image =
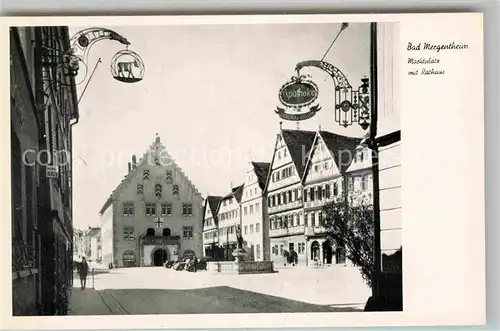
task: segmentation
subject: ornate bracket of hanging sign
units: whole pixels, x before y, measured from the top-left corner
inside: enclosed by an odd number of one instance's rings
[[[68,76],[74,77],[74,84],[78,85],[84,82],[89,82],[94,72],[101,60],[98,60],[89,78],[87,78],[89,73],[88,68],[89,54],[92,47],[97,41],[108,40],[115,41],[125,45],[125,49],[118,52],[113,56],[110,66],[112,77],[119,81],[129,83],[138,82],[143,79],[145,69],[144,62],[138,54],[128,49],[130,42],[124,37],[112,30],[103,28],[94,28],[96,27],[82,30],[76,33],[69,41],[69,50],[62,53],[62,60],[56,61],[62,65],[64,74]]]
[[[358,90],[354,90],[343,73],[338,68],[327,62],[318,60],[311,60],[298,63],[295,68],[298,74],[303,67],[315,67],[324,71],[330,75],[333,80],[335,88],[334,100],[335,112],[335,121],[345,128],[356,122],[365,130],[369,127],[370,113],[370,98],[369,79],[365,77],[361,79],[362,84],[359,86]]]

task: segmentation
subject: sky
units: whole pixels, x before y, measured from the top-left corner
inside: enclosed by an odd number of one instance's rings
[[[77,86],[81,100],[79,104],[80,120],[73,128],[74,218],[75,229],[100,225],[99,211],[106,200],[127,173],[127,164],[133,153],[140,159],[158,134],[167,150],[203,196],[228,194],[231,186],[242,184],[250,161],[270,162],[281,120],[285,129],[297,129],[297,122],[282,121],[274,112],[279,103],[278,94],[280,87],[296,74],[294,68],[299,61],[321,59],[340,29],[340,24],[331,24],[207,25],[111,27],[130,41],[129,49],[139,54],[145,65],[144,79],[137,83],[123,83],[113,79],[110,69],[110,62],[114,54],[125,48],[120,43],[108,40],[99,41],[89,50],[88,71],[92,71],[98,59],[102,60],[83,95],[85,82]],[[324,59],[341,70],[354,88],[360,86],[362,76],[369,76],[370,62],[369,23],[352,23],[342,33]],[[322,129],[349,136],[362,137],[363,133],[357,124],[345,129],[334,122],[334,84],[329,75],[319,69],[311,68],[302,72],[310,74],[319,89],[318,103],[323,108],[312,118],[300,123],[300,129],[315,130],[321,125]],[[86,27],[69,27],[72,34]]]

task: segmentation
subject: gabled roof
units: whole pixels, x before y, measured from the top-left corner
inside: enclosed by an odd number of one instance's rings
[[[256,175],[258,179],[259,187],[263,190],[264,190],[266,183],[267,178],[270,168],[271,163],[261,162],[252,162],[253,167]]]
[[[218,210],[220,202],[222,199],[222,197],[218,196],[208,196],[206,200],[212,214],[213,215],[217,215]]]
[[[298,175],[302,178],[307,160],[303,160],[303,156],[308,157],[314,141],[316,136],[316,131],[290,130],[281,130],[281,134],[286,145],[288,149],[293,162],[295,165]]]
[[[242,185],[232,188],[232,193],[230,193],[234,196],[238,203],[240,203],[242,199],[243,193],[244,184],[240,184]]]
[[[221,200],[222,202],[222,197],[218,196],[208,196],[205,200],[205,202],[203,210],[203,215],[202,226],[204,229],[205,219],[205,212],[207,207],[210,208],[213,218],[214,222],[218,227],[218,221],[217,214],[220,204]]]
[[[196,194],[200,194],[198,190],[182,170],[175,162],[172,156],[164,150],[164,146],[161,142],[159,136],[157,135],[154,142],[149,146],[148,150],[144,153],[142,158],[139,161],[136,166],[131,169],[124,177],[118,185],[112,192],[104,204],[99,213],[102,215],[106,210],[113,202],[120,191],[130,183],[131,180],[148,160],[148,156],[150,156],[153,151],[160,149],[162,150],[162,156],[168,159],[169,161],[168,163],[174,166],[176,170],[180,175],[194,190]]]
[[[356,148],[360,144],[362,140],[361,138],[349,137],[340,135],[326,131],[319,131],[319,135],[321,136],[332,156],[338,168],[341,173],[345,172],[351,164],[355,156],[355,152]]]

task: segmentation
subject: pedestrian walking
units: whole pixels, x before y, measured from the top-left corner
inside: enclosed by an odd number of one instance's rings
[[[83,258],[81,263],[80,264],[79,269],[79,273],[81,284],[82,291],[86,286],[86,280],[88,273],[89,266],[85,258]]]

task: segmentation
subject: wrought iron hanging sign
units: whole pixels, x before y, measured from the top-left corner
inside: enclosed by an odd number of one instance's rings
[[[362,83],[357,90],[353,90],[344,74],[336,67],[331,64],[324,61],[314,60],[299,62],[295,68],[298,73],[303,67],[316,67],[328,73],[333,80],[335,88],[334,97],[335,121],[345,128],[356,122],[365,130],[369,127],[370,107],[369,79],[365,77],[361,79]]]
[[[300,121],[308,119],[314,116],[321,108],[319,105],[310,106],[318,99],[318,86],[311,80],[307,79],[307,76],[301,75],[303,76],[292,77],[290,81],[284,84],[281,88],[278,95],[280,102],[287,108],[277,107],[275,112],[283,119],[291,121]]]
[[[77,85],[87,80],[88,70],[88,57],[91,49],[94,44],[99,41],[106,40],[116,41],[124,45],[129,46],[130,42],[124,37],[112,30],[103,28],[97,28],[95,27],[82,30],[76,33],[70,40],[70,49],[66,56],[67,58],[65,62],[67,75],[75,77],[75,82]]]
[[[142,80],[144,76],[145,66],[143,61],[139,55],[131,50],[126,49],[116,53],[113,57],[111,61],[111,71],[113,78],[119,81],[127,83],[133,83],[138,82]]]

